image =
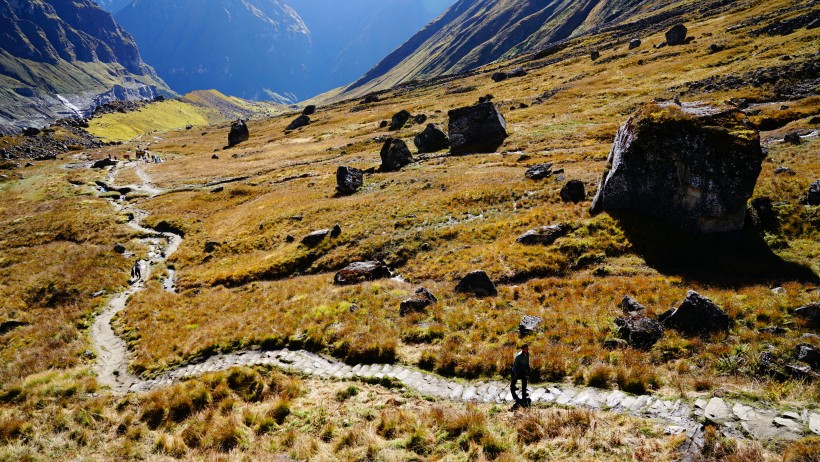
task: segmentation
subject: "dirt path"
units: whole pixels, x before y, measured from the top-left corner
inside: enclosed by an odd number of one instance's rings
[[[513,403],[508,384],[495,381],[467,381],[447,379],[411,367],[381,364],[351,366],[310,352],[282,350],[267,351],[249,350],[209,357],[203,361],[182,366],[155,379],[144,379],[129,373],[127,367],[130,357],[126,342],[115,334],[110,323],[117,313],[124,309],[130,296],[144,289],[153,268],[164,263],[183,241],[181,237],[171,233],[161,233],[139,225],[147,213],[119,200],[110,200],[118,212],[132,213],[135,217],[129,225],[142,234],[142,241],[149,249],[148,259],[142,262],[142,280],[134,282],[128,290],[114,296],[96,319],[91,330],[92,343],[98,354],[97,372],[100,382],[118,393],[137,393],[165,387],[184,379],[237,366],[270,365],[286,371],[333,380],[389,378],[422,395],[459,402],[482,402]],[[666,431],[671,434],[686,433],[694,452],[702,442],[702,421],[714,422],[728,436],[766,441],[793,440],[812,433],[820,435],[820,411],[804,409],[785,412],[774,408],[754,407],[720,398],[700,399],[693,403],[679,399],[665,399],[650,395],[630,395],[620,391],[578,387],[562,384],[549,384],[530,388],[530,396],[533,402],[604,410],[657,420],[667,425]],[[150,176],[137,165],[129,164],[125,167],[114,167],[109,174],[109,183],[114,184],[118,171],[123,168],[136,168],[136,174],[144,183],[140,185],[128,185],[133,189],[154,196],[164,193],[151,183]],[[172,281],[164,284],[166,290],[174,290]]]

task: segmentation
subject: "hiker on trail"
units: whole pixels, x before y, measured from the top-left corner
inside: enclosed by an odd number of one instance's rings
[[[512,368],[512,376],[510,388],[512,396],[515,401],[515,407],[528,405],[527,381],[530,370],[528,345],[524,344],[520,352],[515,357]],[[518,398],[516,385],[519,380],[521,381],[522,389],[522,394],[521,399]]]
[[[132,280],[137,281],[141,280],[141,267],[140,262],[138,259],[134,264],[131,270],[131,274]]]

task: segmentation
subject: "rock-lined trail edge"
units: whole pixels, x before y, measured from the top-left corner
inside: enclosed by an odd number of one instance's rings
[[[145,289],[144,281],[150,278],[152,268],[164,263],[182,243],[182,237],[173,233],[159,232],[139,225],[148,214],[122,201],[111,199],[111,203],[119,213],[131,213],[135,217],[128,224],[143,235],[140,239],[149,249],[148,260],[142,262],[142,280],[131,285],[129,289],[113,296],[96,319],[91,329],[91,340],[97,355],[96,371],[100,383],[120,394],[145,392],[168,386],[185,379],[238,366],[266,365],[279,368],[284,371],[331,380],[372,379],[392,379],[421,395],[458,402],[513,403],[508,383],[496,381],[470,381],[446,379],[414,368],[389,364],[350,365],[306,351],[276,350],[248,350],[211,356],[203,361],[182,366],[153,379],[144,379],[127,372],[130,355],[125,341],[116,335],[111,325],[112,318],[125,308],[129,297]],[[529,387],[531,402],[608,411],[653,419],[667,425],[666,433],[687,433],[691,446],[702,446],[703,422],[710,422],[719,426],[724,435],[765,441],[794,440],[810,434],[820,435],[820,410],[812,409],[785,411],[773,408],[755,407],[721,398],[699,399],[693,403],[680,399],[666,399],[648,395],[631,395],[618,390],[578,387],[561,383]],[[148,174],[137,165],[130,164],[143,184],[126,186],[154,197],[166,192],[153,185]],[[108,180],[111,185],[121,167],[115,165],[109,173]]]

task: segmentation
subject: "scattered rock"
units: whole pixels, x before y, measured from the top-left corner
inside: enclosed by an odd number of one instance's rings
[[[496,82],[500,82],[505,80],[509,77],[507,73],[502,71],[503,72],[496,72],[492,74],[491,79]]]
[[[645,316],[636,315],[619,317],[615,319],[615,324],[618,328],[618,336],[627,341],[630,346],[634,348],[647,349],[651,348],[663,335],[663,328],[659,322]]]
[[[14,320],[4,321],[4,322],[0,323],[0,335],[3,335],[11,331],[20,327],[30,326],[32,324],[25,322]]]
[[[301,240],[301,243],[307,247],[311,248],[317,246],[323,241],[331,234],[331,230],[327,229],[321,229],[310,233]]]
[[[494,98],[495,97],[491,94],[487,94],[487,95],[479,97],[478,102],[480,103],[484,103],[492,101]]]
[[[590,59],[594,61],[600,58],[600,52],[597,50],[592,50],[590,53]]]
[[[309,116],[315,114],[316,110],[316,106],[314,105],[308,105],[302,110],[302,115]]]
[[[661,315],[659,319],[663,326],[674,329],[686,335],[692,336],[699,335],[707,335],[720,332],[729,332],[729,315],[707,298],[694,291],[690,290],[682,304],[677,309],[673,309]]]
[[[586,197],[585,186],[583,182],[579,180],[571,180],[562,187],[560,192],[560,196],[563,201],[577,203],[583,201]]]
[[[245,141],[249,140],[249,130],[247,126],[243,120],[239,119],[232,123],[228,137],[228,146],[232,147]]]
[[[451,153],[455,154],[480,153],[488,153],[496,151],[507,137],[506,126],[506,121],[503,116],[491,102],[485,102],[472,106],[460,108],[449,111],[449,131],[451,147]]]
[[[118,161],[114,159],[106,158],[96,161],[92,164],[92,168],[99,169],[117,165]]]
[[[724,424],[733,420],[734,420],[734,416],[728,405],[720,398],[714,397],[708,403],[704,411],[704,417],[708,420],[716,424]]]
[[[479,269],[468,274],[459,282],[455,288],[456,292],[465,293],[471,293],[479,297],[493,296],[497,295],[497,291],[495,285],[486,273]]]
[[[799,344],[795,347],[794,356],[796,360],[806,363],[813,369],[820,369],[820,350],[816,347],[810,344]]]
[[[507,73],[508,78],[516,78],[523,77],[527,75],[527,72],[521,67],[519,67],[512,70]]]
[[[516,240],[516,242],[523,245],[551,245],[559,238],[564,236],[571,231],[571,226],[564,224],[555,224],[557,225],[545,226],[530,230],[520,236]]]
[[[208,253],[212,253],[213,252],[218,248],[220,244],[218,242],[212,241],[207,241],[204,245],[204,252]]]
[[[414,143],[419,153],[429,153],[447,149],[450,145],[449,137],[447,135],[441,128],[434,124],[428,124],[423,132],[415,136]]]
[[[642,43],[640,39],[634,38],[636,39],[632,39],[629,43],[628,49],[631,50],[640,47],[641,43]]]
[[[790,144],[797,145],[801,144],[802,141],[799,133],[797,132],[789,132],[791,133],[787,133],[784,137],[784,142]]]
[[[820,205],[820,180],[815,180],[810,186],[807,195],[807,203],[813,206]]]
[[[295,242],[295,238],[291,235],[287,235],[285,239],[286,243],[291,243]]]
[[[420,125],[426,122],[428,118],[427,115],[423,114],[419,114],[414,117],[413,118],[415,124]]]
[[[218,158],[220,157],[216,154],[213,154],[211,158],[211,159],[216,160],[220,159]]]
[[[219,193],[224,191],[224,187],[223,186],[219,186],[209,191],[212,193]]]
[[[369,261],[367,262],[358,262],[352,263],[338,272],[334,277],[334,284],[339,285],[348,285],[357,284],[366,281],[370,281],[391,277],[390,269],[383,263],[379,261]]]
[[[377,102],[381,101],[380,100],[380,98],[375,94],[370,94],[366,95],[360,103],[361,104],[369,104]]]
[[[301,115],[295,119],[286,127],[285,131],[291,131],[309,125],[311,121],[310,117],[306,115]]]
[[[633,298],[629,296],[625,296],[622,300],[621,305],[622,311],[625,315],[630,316],[646,316],[646,309],[643,305],[638,302]]]
[[[782,335],[788,332],[787,331],[787,330],[781,327],[777,326],[768,326],[757,330],[761,333],[764,333],[772,335]]]
[[[807,320],[810,327],[814,327],[815,329],[820,328],[820,302],[816,303],[812,303],[796,309],[793,316],[803,319]]]
[[[384,128],[388,127],[389,123],[388,121],[384,120],[382,120],[379,124],[379,128]]]
[[[745,221],[747,200],[751,196],[765,156],[761,148],[758,131],[744,124],[745,114],[733,106],[714,107],[686,102],[681,106],[670,103],[660,105],[652,103],[641,108],[619,131],[609,156],[608,169],[603,176],[591,208],[593,214],[605,211],[630,211],[651,216],[670,222],[688,230],[704,233],[742,230]]]
[[[786,167],[779,167],[775,169],[774,174],[777,175],[784,175],[795,176],[796,172],[790,168]]]
[[[336,238],[340,236],[342,234],[342,230],[339,224],[337,222],[332,229],[330,234],[332,238]]]
[[[352,194],[358,191],[363,186],[363,172],[360,170],[352,167],[342,166],[338,166],[336,174],[337,188],[338,194],[347,195]]]
[[[686,27],[682,24],[677,24],[670,29],[665,33],[666,41],[667,45],[683,45],[686,41],[688,31]]]
[[[709,48],[710,53],[716,53],[724,50],[725,47],[722,45],[712,43]]]
[[[815,413],[811,413],[809,417],[809,427],[810,431],[816,435],[820,435],[820,414]]]
[[[628,348],[629,345],[627,341],[622,339],[606,339],[603,343],[603,347],[609,350],[624,349]]]
[[[397,113],[393,115],[389,128],[391,130],[398,130],[404,127],[404,126],[411,117],[411,115],[407,110],[402,110]]]
[[[28,127],[23,130],[22,134],[27,137],[33,137],[38,135],[42,132],[39,128],[33,127]]]
[[[528,168],[525,173],[526,177],[533,180],[538,180],[546,178],[552,175],[552,171],[553,163],[543,163]]]
[[[380,172],[393,172],[398,171],[403,167],[414,162],[411,152],[404,141],[397,139],[388,139],[384,144],[380,153],[381,161]]]
[[[414,295],[401,302],[400,307],[400,316],[404,316],[411,313],[422,312],[428,307],[438,301],[436,297],[424,287],[421,287],[416,290]]]
[[[118,244],[115,244],[113,249],[115,253],[121,254],[125,253],[126,249],[125,246],[120,243],[116,243]]]
[[[521,336],[529,335],[535,332],[543,321],[543,319],[537,316],[525,315],[519,324],[518,329]]]

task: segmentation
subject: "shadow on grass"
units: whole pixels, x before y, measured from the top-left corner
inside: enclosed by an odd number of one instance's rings
[[[789,281],[818,284],[820,278],[809,267],[782,259],[771,250],[757,230],[748,228],[737,232],[708,234],[704,235],[687,232],[657,220],[624,213],[613,214],[633,247],[633,251],[644,259],[647,264],[663,274],[680,276],[689,280],[725,287],[740,287],[757,284],[777,284]]]

